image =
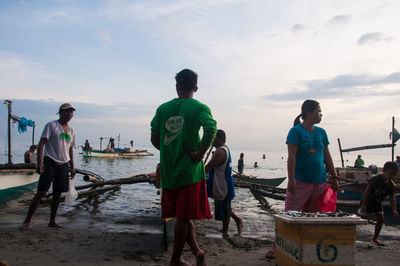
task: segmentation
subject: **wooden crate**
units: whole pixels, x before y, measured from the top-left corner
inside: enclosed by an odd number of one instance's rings
[[[335,218],[325,217],[317,218],[313,217],[309,218],[305,217],[293,217],[285,215],[275,215],[276,247],[276,264],[285,266],[296,265],[355,265],[354,258],[356,234],[356,225],[366,223],[366,221],[358,218]]]

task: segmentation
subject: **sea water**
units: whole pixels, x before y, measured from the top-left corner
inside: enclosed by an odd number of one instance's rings
[[[122,185],[118,189],[76,200],[70,207],[61,204],[58,217],[58,222],[71,227],[97,227],[103,230],[116,231],[142,232],[147,233],[155,232],[159,233],[162,229],[160,197],[157,193],[157,189],[153,185],[146,183]],[[130,177],[136,175],[154,172],[159,159],[159,152],[151,148],[147,148],[154,156],[139,158],[115,158],[111,159],[103,158],[83,158],[80,149],[75,149],[74,156],[75,167],[97,173],[106,180]],[[236,188],[236,198],[232,201],[233,210],[247,221],[244,235],[251,237],[260,237],[273,234],[272,229],[265,226],[271,222],[272,217],[269,213],[278,213],[283,209],[284,205],[282,201],[270,199],[258,201],[248,189]],[[278,152],[251,150],[231,150],[233,167],[236,171],[240,152],[244,152],[244,174],[254,176],[258,178],[274,178],[287,176],[286,166],[287,156],[286,151]],[[20,225],[26,213],[31,199],[36,191],[34,187],[0,202],[0,225]],[[46,224],[49,214],[48,206],[41,205],[33,219],[33,224]],[[18,163],[23,161],[23,154],[28,147],[20,146],[13,149],[13,162]],[[85,185],[81,175],[76,175],[75,185]],[[0,156],[0,162],[5,163],[8,157],[3,152]],[[287,184],[287,179],[279,187],[285,188]],[[340,160],[336,158],[335,163],[338,167]],[[253,168],[254,162],[258,163],[258,168]],[[262,159],[265,153],[266,158]]]

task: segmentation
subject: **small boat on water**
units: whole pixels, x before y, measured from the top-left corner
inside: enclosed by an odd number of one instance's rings
[[[93,157],[100,158],[139,158],[148,156],[152,156],[154,155],[146,150],[138,150],[133,148],[133,141],[131,141],[131,148],[120,148],[119,146],[120,136],[117,137],[118,143],[118,147],[114,149],[114,138],[106,138],[100,137],[100,148],[101,149],[97,150],[90,148],[89,149],[82,146],[82,156],[85,158],[89,158]],[[103,139],[108,139],[111,141],[103,151],[102,147],[102,143]]]
[[[113,151],[101,150],[95,150],[85,151],[83,147],[82,150],[83,151],[82,156],[85,158],[97,157],[95,158],[138,158],[148,156],[153,156],[153,154],[149,152],[147,151],[149,150],[130,150],[128,147],[128,150],[124,149],[114,149]]]
[[[278,178],[264,179],[251,176],[237,174],[233,175],[235,181],[247,182],[253,184],[263,185],[267,186],[276,187],[280,185],[286,178],[287,177]]]
[[[12,121],[20,123],[19,126],[20,132],[24,132],[26,130],[26,125],[21,125],[21,123],[27,121],[25,118],[16,116],[12,114],[12,101],[8,100],[3,101],[8,107],[8,164],[0,164],[0,199],[9,197],[11,195],[17,193],[15,192],[23,191],[31,187],[35,186],[38,181],[39,174],[36,173],[36,164],[13,164],[12,160],[11,149],[11,123]],[[32,122],[28,125],[34,127],[34,122],[30,120],[28,121]],[[32,144],[34,139],[34,131],[33,129],[32,138]],[[25,129],[21,130],[21,126],[25,128]]]

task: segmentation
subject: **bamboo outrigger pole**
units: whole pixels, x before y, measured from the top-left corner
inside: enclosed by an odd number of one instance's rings
[[[340,139],[341,138],[336,139],[338,140],[339,149],[340,151],[340,155],[341,159],[342,167],[344,167],[344,162],[342,150]]]

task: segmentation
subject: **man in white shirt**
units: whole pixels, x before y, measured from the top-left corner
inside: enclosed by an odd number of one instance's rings
[[[32,201],[26,218],[21,229],[28,230],[30,226],[32,216],[40,204],[40,200],[45,196],[51,185],[53,186],[53,198],[51,206],[51,213],[48,227],[62,228],[62,226],[57,224],[55,220],[60,200],[61,193],[69,191],[69,173],[72,179],[76,174],[73,161],[73,148],[75,145],[75,136],[73,128],[67,124],[72,119],[75,109],[70,103],[63,103],[59,109],[59,119],[47,123],[44,129],[38,146],[37,159],[37,171],[40,175],[37,192]],[[44,158],[43,156],[44,149]]]

